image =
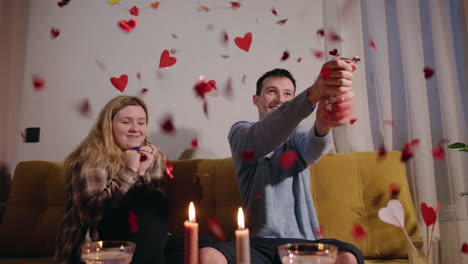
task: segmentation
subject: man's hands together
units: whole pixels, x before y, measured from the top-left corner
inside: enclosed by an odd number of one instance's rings
[[[351,100],[354,95],[352,88],[353,71],[356,70],[356,66],[350,62],[334,58],[323,65],[320,73],[317,79],[313,85],[309,87],[308,98],[310,104],[314,105],[318,103],[317,114],[315,125],[317,136],[325,136],[330,130],[331,128],[343,125],[349,123],[351,118],[351,111],[352,105]]]

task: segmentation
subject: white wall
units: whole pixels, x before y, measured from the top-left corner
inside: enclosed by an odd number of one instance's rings
[[[35,0],[30,2],[29,21],[26,48],[24,78],[19,102],[16,144],[16,161],[39,159],[44,160],[63,160],[87,134],[99,111],[108,100],[120,94],[110,83],[108,78],[128,74],[129,82],[124,94],[137,96],[142,88],[148,88],[149,92],[143,96],[150,109],[150,139],[167,153],[170,159],[177,159],[184,150],[190,147],[191,138],[198,138],[199,148],[193,157],[210,158],[220,158],[231,156],[226,137],[231,125],[238,120],[258,120],[257,111],[250,100],[255,90],[255,82],[261,74],[275,67],[286,67],[296,76],[299,93],[315,80],[322,63],[311,55],[309,48],[323,49],[325,43],[315,35],[316,30],[323,27],[322,0],[287,0],[241,1],[241,7],[236,10],[228,9],[230,1],[218,0],[202,1],[203,5],[212,8],[209,12],[201,11],[196,1],[176,0],[162,0],[158,9],[141,9],[153,2],[148,0],[121,0],[119,5],[110,5],[107,0],[72,0],[66,7],[58,8],[56,1]],[[224,90],[227,79],[232,78],[233,98],[224,97],[222,91],[218,97],[209,97],[209,120],[203,113],[201,100],[196,98],[193,88],[200,74],[217,81],[219,90]],[[137,26],[131,33],[124,33],[117,25],[119,20],[132,18],[128,11],[134,5],[140,7]],[[160,54],[165,49],[175,49],[178,62],[170,68],[158,70]],[[25,127],[41,127],[40,143],[23,143],[19,134]],[[249,52],[244,52],[235,46],[233,39],[238,36],[242,36],[247,32],[253,32],[253,41]],[[177,133],[171,136],[161,133],[159,123],[166,114],[172,114]],[[82,117],[76,109],[77,105],[87,97],[90,101],[93,114],[89,117]],[[31,79],[32,74],[40,74],[46,81],[45,89],[39,92],[34,90]],[[61,33],[57,39],[50,39],[50,27],[58,27]],[[221,37],[223,31],[227,32],[230,38],[227,46],[222,44]],[[292,54],[289,60],[280,62],[284,49]],[[106,65],[106,70],[100,69],[96,64],[96,59]],[[288,18],[285,25],[276,24],[278,20]],[[271,11],[274,6],[279,16],[274,16]],[[141,73],[141,82],[136,77],[137,71]],[[223,59],[220,54],[229,54],[229,58]],[[246,77],[245,85],[241,80],[245,73]],[[295,60],[299,57],[303,58],[300,64]],[[313,116],[306,123],[313,124]],[[176,40],[170,34],[178,35]],[[164,76],[161,80],[157,73]]]

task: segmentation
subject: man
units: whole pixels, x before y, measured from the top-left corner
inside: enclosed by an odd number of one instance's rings
[[[255,122],[240,121],[233,125],[228,136],[242,201],[249,221],[248,226],[251,231],[251,255],[252,263],[279,263],[276,246],[287,243],[304,242],[321,239],[319,226],[310,190],[309,164],[315,163],[327,152],[332,140],[330,132],[331,128],[349,123],[351,115],[352,81],[352,72],[357,68],[349,62],[334,58],[323,65],[321,72],[313,85],[295,97],[295,79],[286,69],[276,69],[266,73],[258,80],[256,93],[253,97],[253,103],[258,107],[259,121]],[[206,248],[200,249],[200,260],[202,264],[217,263],[235,263],[235,243],[231,242],[217,242]],[[332,239],[326,239],[321,242],[335,244],[341,249],[336,263],[363,263],[362,255],[358,249],[351,245]],[[309,116],[317,107],[316,124],[310,129],[298,124]]]

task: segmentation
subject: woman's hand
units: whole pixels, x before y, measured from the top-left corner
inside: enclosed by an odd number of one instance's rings
[[[139,174],[137,175],[144,175],[149,167],[153,164],[154,160],[154,156],[157,152],[157,151],[156,147],[150,144],[151,145],[146,146],[142,146],[138,152],[140,155],[140,161],[137,173]]]
[[[127,167],[131,169],[137,173],[140,165],[140,155],[137,150],[130,149],[128,150],[123,151],[123,156],[124,162]]]

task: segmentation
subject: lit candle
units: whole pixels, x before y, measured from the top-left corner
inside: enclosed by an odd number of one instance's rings
[[[245,226],[244,216],[241,206],[238,211],[238,230],[235,231],[236,243],[236,254],[237,264],[250,264],[250,250],[249,231]]]
[[[194,202],[190,202],[189,209],[189,220],[184,222],[185,232],[185,239],[184,260],[184,264],[198,264],[198,223],[196,223],[195,210],[193,203]]]

